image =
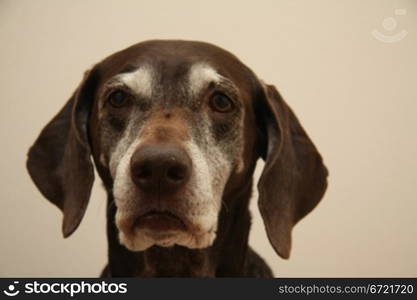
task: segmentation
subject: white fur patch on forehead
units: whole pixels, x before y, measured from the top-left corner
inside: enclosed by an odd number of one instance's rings
[[[190,69],[188,77],[189,87],[190,90],[193,95],[197,95],[206,84],[210,82],[214,82],[218,83],[224,79],[215,69],[206,63],[195,63]]]
[[[155,85],[154,80],[154,72],[150,66],[142,66],[133,72],[120,74],[117,78],[136,93],[144,97],[151,97]]]

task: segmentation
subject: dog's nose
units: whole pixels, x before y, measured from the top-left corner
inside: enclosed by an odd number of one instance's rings
[[[167,145],[146,145],[148,146],[143,146],[136,150],[131,159],[130,163],[132,180],[141,189],[146,192],[153,191],[151,192],[157,191],[161,193],[167,192],[171,192],[186,184],[190,177],[192,161],[186,152],[181,148],[177,146]]]

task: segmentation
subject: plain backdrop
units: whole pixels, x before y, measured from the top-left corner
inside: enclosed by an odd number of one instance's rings
[[[328,191],[319,206],[296,226],[293,233],[293,247],[290,260],[283,260],[275,255],[267,240],[256,204],[257,200],[256,188],[252,199],[253,225],[249,242],[269,263],[277,276],[417,276],[417,1],[348,0],[344,1],[157,1],[73,1],[1,1],[0,6],[0,185],[0,276],[97,276],[106,262],[105,217],[105,195],[97,179],[87,213],[77,232],[65,241],[61,234],[62,213],[42,197],[29,178],[25,168],[26,152],[42,128],[62,106],[79,83],[85,70],[106,56],[139,41],[158,38],[202,40],[216,44],[233,52],[265,81],[276,85],[288,103],[294,110],[321,153],[330,172]],[[263,168],[261,162],[257,169],[258,176]]]

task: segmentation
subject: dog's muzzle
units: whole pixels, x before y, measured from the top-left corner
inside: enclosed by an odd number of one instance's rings
[[[153,145],[144,145],[138,148],[131,157],[130,164],[130,172],[131,178],[135,185],[139,189],[143,199],[148,202],[146,205],[149,209],[139,216],[133,225],[137,228],[158,233],[173,231],[186,231],[187,227],[183,219],[169,209],[172,203],[163,203],[173,201],[173,196],[186,186],[190,178],[192,167],[192,162],[185,150],[178,146],[170,144],[167,145],[155,144]]]

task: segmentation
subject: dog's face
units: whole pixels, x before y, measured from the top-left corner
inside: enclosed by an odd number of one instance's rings
[[[63,234],[68,237],[78,226],[85,212],[94,178],[92,158],[108,192],[112,195],[116,209],[115,222],[119,231],[119,241],[130,250],[141,251],[155,245],[167,247],[179,245],[191,248],[205,248],[213,244],[223,208],[243,190],[250,191],[253,171],[259,156],[265,160],[265,166],[259,184],[259,206],[270,242],[280,256],[287,258],[290,252],[292,227],[316,206],[322,197],[327,185],[327,172],[320,155],[295,116],[274,87],[261,83],[253,72],[227,51],[207,43],[180,41],[151,41],[140,43],[110,56],[93,67],[86,75],[71,99],[43,130],[30,150],[27,164],[30,175],[44,196],[59,207],[64,213]]]
[[[234,74],[244,74],[248,71],[231,55],[224,52],[228,56],[228,63],[224,64],[216,58],[219,50],[209,45],[192,45],[177,50],[175,44],[159,44],[157,54],[154,47],[146,45],[131,52],[128,57],[122,57],[123,53],[110,58],[106,63],[112,66],[98,86],[90,125],[94,157],[113,182],[113,193],[117,209],[116,220],[121,243],[131,250],[144,250],[154,245],[165,246],[181,245],[190,248],[203,248],[211,245],[216,237],[217,222],[225,187],[230,178],[241,176],[254,154],[245,152],[253,152],[253,129],[245,125],[245,117],[250,114],[249,119],[253,119],[249,82]],[[244,143],[244,131],[247,135]]]

